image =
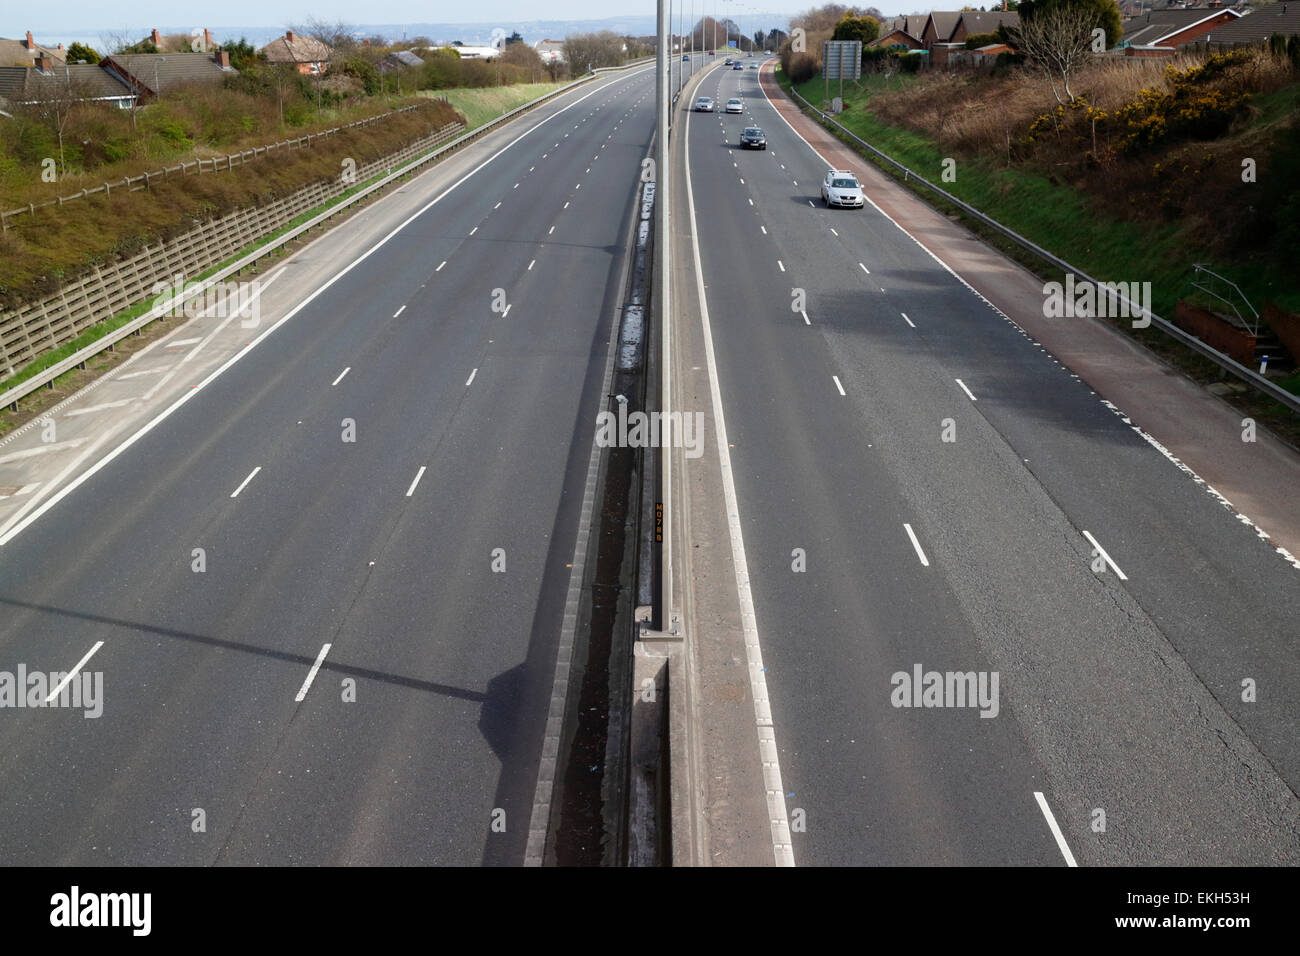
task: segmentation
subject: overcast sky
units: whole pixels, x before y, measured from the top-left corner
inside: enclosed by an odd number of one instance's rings
[[[352,24],[459,23],[499,20],[504,27],[515,21],[596,19],[627,15],[649,15],[655,12],[654,0],[517,0],[481,0],[475,3],[407,0],[223,0],[180,5],[173,0],[135,0],[122,4],[106,4],[101,0],[60,0],[46,4],[33,4],[20,13],[18,4],[8,5],[0,27],[0,36],[22,36],[27,28],[42,33],[128,28],[132,34],[156,25],[179,26],[194,19],[192,26],[254,26],[279,27],[315,18],[329,22],[342,21]],[[798,10],[814,5],[813,1],[695,0],[695,17],[717,9],[732,16],[762,10]],[[686,0],[688,16],[692,8]]]

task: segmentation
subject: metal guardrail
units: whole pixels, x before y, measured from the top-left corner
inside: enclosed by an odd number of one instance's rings
[[[623,71],[647,62],[641,59],[618,67],[598,68],[591,73],[517,107],[410,162],[275,239],[269,241],[203,281],[186,286],[182,294],[174,296],[141,316],[100,338],[30,379],[0,394],[0,408],[11,407],[15,409],[21,399],[75,368],[84,366],[88,360],[157,319],[169,313],[189,299],[202,294],[213,285],[241,272],[259,259],[273,252],[374,192],[407,175],[422,165],[433,161],[545,102],[561,95],[604,74]]]
[[[918,174],[853,133],[791,88],[790,94],[807,109],[818,116],[821,121],[904,174],[905,181],[913,179],[980,222],[1051,264],[1100,288],[1102,284],[1088,274],[1017,233]],[[1294,411],[1300,412],[1300,397],[1286,390],[1159,316],[1147,310],[1142,310],[1155,326],[1172,338],[1208,359],[1265,395],[1272,398]],[[1126,297],[1116,294],[1117,298],[1129,306],[1139,307]]]

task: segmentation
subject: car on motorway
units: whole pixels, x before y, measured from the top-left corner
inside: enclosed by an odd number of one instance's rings
[[[765,133],[760,127],[747,127],[742,133],[740,139],[740,144],[742,148],[753,148],[766,150],[767,144]]]
[[[736,61],[733,66],[733,70],[744,70],[744,65],[741,61]]]
[[[694,107],[695,111],[706,112],[714,112],[714,102],[712,98],[705,96],[697,97]]]
[[[731,66],[735,62],[732,57],[727,57],[724,62],[724,66]]]
[[[728,113],[742,113],[744,109],[743,100],[737,97],[734,97],[727,100],[725,111]]]
[[[864,197],[861,187],[853,173],[849,171],[832,169],[827,172],[821,184],[821,195],[827,207],[837,206],[861,208],[864,204]]]
[[[748,68],[752,70],[756,70],[760,67],[758,63],[750,63]]]

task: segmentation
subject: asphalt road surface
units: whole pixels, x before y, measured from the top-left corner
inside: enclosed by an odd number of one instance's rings
[[[652,71],[642,69],[567,93],[363,212],[385,228],[349,223],[287,264],[330,277],[352,264],[330,287],[284,278],[266,296],[263,323],[297,314],[0,548],[0,671],[67,671],[92,652],[81,670],[102,673],[102,716],[57,708],[5,710],[0,726],[5,782],[0,808],[0,860],[12,864],[519,864],[523,859],[560,628],[628,221],[654,120]],[[357,262],[387,228],[412,219],[376,252]],[[175,380],[185,390],[200,382],[207,369]]]
[[[716,70],[691,95],[745,99],[743,115],[690,113],[687,145],[693,221],[699,252],[743,537],[785,794],[796,864],[1058,864],[1294,863],[1300,860],[1300,747],[1295,734],[1300,678],[1295,648],[1300,601],[1295,569],[1080,381],[876,209],[828,210],[818,191],[827,165],[772,108],[752,71]],[[998,706],[900,707],[899,686],[917,670],[998,675]],[[740,150],[740,130],[756,123],[768,133],[767,151]]]

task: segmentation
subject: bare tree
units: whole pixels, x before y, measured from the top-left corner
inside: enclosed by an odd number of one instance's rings
[[[564,55],[572,76],[582,76],[592,67],[619,66],[623,61],[623,40],[613,32],[606,30],[599,33],[577,34],[571,35],[564,40]]]
[[[1097,25],[1096,13],[1081,5],[1059,4],[1038,12],[1030,19],[1021,21],[1014,31],[1017,49],[1024,53],[1044,74],[1058,103],[1064,105],[1075,102],[1076,96],[1070,86],[1070,81],[1093,57],[1093,30]]]

